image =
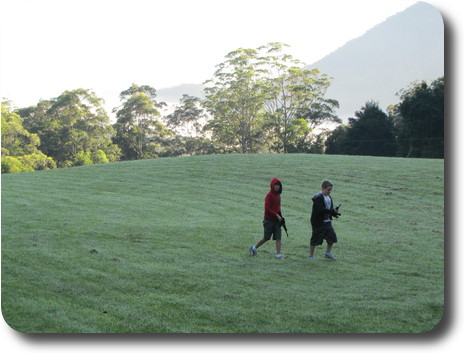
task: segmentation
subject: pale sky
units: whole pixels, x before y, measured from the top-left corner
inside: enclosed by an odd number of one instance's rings
[[[108,112],[119,103],[119,94],[133,83],[150,85],[158,90],[184,83],[201,83],[212,77],[216,65],[224,61],[225,55],[238,48],[255,48],[273,41],[282,42],[290,45],[289,53],[306,64],[315,62],[352,39],[360,36],[377,24],[417,2],[412,0],[184,0],[2,0],[0,28],[0,93],[19,107],[34,105],[41,99],[49,99],[59,96],[62,92],[79,88],[91,89],[100,97],[105,99]]]

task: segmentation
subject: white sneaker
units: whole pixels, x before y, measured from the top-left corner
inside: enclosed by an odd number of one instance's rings
[[[274,257],[277,259],[283,259],[283,255],[282,254],[278,254]]]
[[[337,259],[333,256],[331,252],[326,252],[325,254],[325,258],[332,260],[336,260]]]
[[[314,256],[308,256],[308,260],[313,261],[314,260]]]

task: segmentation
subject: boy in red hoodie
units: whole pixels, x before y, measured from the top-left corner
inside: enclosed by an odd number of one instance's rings
[[[273,240],[276,240],[276,259],[282,259],[281,250],[281,230],[280,223],[282,220],[280,202],[281,201],[282,185],[278,178],[273,178],[270,184],[270,190],[265,198],[264,207],[264,219],[263,223],[264,229],[264,237],[257,242],[254,246],[250,247],[250,255],[255,256],[259,247],[270,239],[273,234]]]

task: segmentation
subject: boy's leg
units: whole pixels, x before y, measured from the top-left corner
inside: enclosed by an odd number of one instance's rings
[[[314,255],[315,246],[314,245],[310,245],[310,257],[313,257]]]
[[[276,242],[276,251],[277,255],[281,253],[281,239],[277,239]]]
[[[255,246],[256,249],[269,240],[270,240],[273,233],[273,222],[268,220],[264,220],[263,222],[263,226],[264,230],[263,238],[258,241]]]
[[[259,247],[267,241],[268,239],[263,238],[259,240],[254,246],[250,247],[250,253],[252,256],[256,256],[257,254],[257,248]]]
[[[273,239],[275,239],[276,245],[276,258],[280,259],[281,257],[282,259],[281,250],[281,243],[282,245],[281,239],[282,233],[280,225],[278,222],[275,222],[273,231],[274,235]]]
[[[320,229],[312,227],[312,233],[310,241],[310,254],[309,258],[312,259],[314,258],[314,254],[315,248],[316,246],[322,244],[322,239]]]
[[[328,242],[327,241],[327,245],[326,252],[329,253],[331,252],[331,249],[333,244]]]
[[[267,242],[268,239],[263,238],[261,239],[256,243],[254,247],[257,249],[258,248],[263,244],[266,242]]]
[[[331,259],[331,260],[335,260],[336,258],[331,254],[332,245],[337,242],[337,237],[335,232],[331,224],[332,223],[329,223],[327,228],[326,239],[327,245],[325,257]]]
[[[260,239],[255,245],[250,248],[250,251],[251,255],[255,256],[257,253],[257,248],[259,248],[259,247],[270,239],[272,232],[269,228],[269,222],[265,220],[263,221],[264,233],[263,238]]]

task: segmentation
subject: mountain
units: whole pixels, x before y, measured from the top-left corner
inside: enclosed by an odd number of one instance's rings
[[[201,84],[180,84],[182,85],[173,86],[168,88],[164,88],[157,90],[157,99],[166,103],[171,104],[179,104],[179,100],[181,99],[184,94],[201,98],[202,99],[206,97],[203,90],[204,86]]]
[[[423,2],[419,2],[414,5],[382,22],[361,36],[350,41],[335,51],[316,62],[306,68],[319,68],[322,72],[333,78],[332,84],[327,91],[326,97],[338,100],[340,104],[338,114],[345,122],[368,101],[372,100],[378,103],[380,108],[386,111],[387,106],[399,103],[399,97],[395,94],[402,89],[408,88],[412,82],[425,80],[430,82],[444,75],[444,25],[443,20],[438,10],[429,4]]]
[[[345,122],[368,101],[372,100],[378,103],[380,108],[386,111],[387,106],[399,103],[399,98],[396,93],[409,87],[412,82],[425,80],[430,82],[444,75],[444,25],[443,20],[438,10],[425,2],[419,2],[399,13],[388,18],[359,37],[348,42],[344,45],[315,63],[307,66],[307,68],[319,68],[321,72],[333,78],[332,84],[327,91],[326,97],[336,99],[341,104],[337,113]],[[178,104],[183,94],[187,94],[204,98],[203,86],[199,84],[185,84],[157,90],[159,100],[172,104]]]

